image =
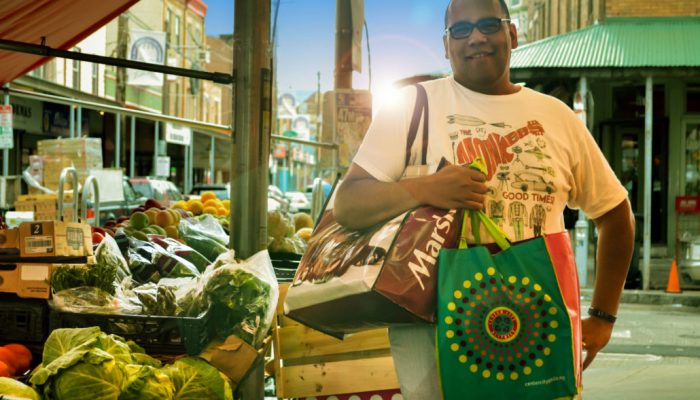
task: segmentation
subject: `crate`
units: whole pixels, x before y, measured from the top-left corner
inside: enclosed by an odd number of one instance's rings
[[[46,300],[34,299],[23,299],[11,294],[0,294],[0,340],[4,343],[16,342],[25,344],[30,343],[43,343],[48,336],[47,322],[48,318],[48,306]]]
[[[148,354],[161,354],[166,355],[183,354],[198,355],[210,341],[210,334],[208,328],[209,312],[197,317],[182,317],[139,315],[127,315],[75,313],[50,309],[49,316],[49,331],[60,328],[80,328],[96,326],[106,333],[114,334],[133,341],[145,349]]]

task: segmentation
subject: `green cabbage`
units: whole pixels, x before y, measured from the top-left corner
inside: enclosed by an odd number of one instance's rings
[[[214,367],[202,359],[192,358],[184,358],[176,361],[171,365],[167,365],[160,370],[171,379],[175,389],[174,399],[181,400],[189,400],[212,399],[233,400],[232,391],[228,378]]]
[[[127,378],[119,400],[151,400],[172,399],[174,395],[174,387],[169,377],[158,369],[148,366],[131,364],[125,366],[125,370]]]
[[[45,345],[44,352],[44,363],[35,370],[30,378],[30,382],[45,399],[95,400],[100,399],[127,400],[146,399],[175,399],[182,400],[193,399],[232,400],[232,389],[228,378],[203,360],[192,358],[179,359],[172,365],[162,367],[160,362],[145,354],[140,346],[115,335],[109,335],[102,332],[97,328],[93,328],[59,329],[52,332]],[[0,394],[4,388],[0,385]]]
[[[0,377],[0,399],[5,395],[12,399],[17,399],[40,400],[39,394],[30,387],[20,382],[13,379],[4,377]]]

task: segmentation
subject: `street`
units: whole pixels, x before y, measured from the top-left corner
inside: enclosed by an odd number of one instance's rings
[[[696,399],[700,397],[700,308],[692,307],[631,304],[621,304],[612,340],[604,350],[584,373],[584,385],[583,400],[614,400],[621,399],[654,400]],[[589,307],[585,303],[581,309],[585,310]]]

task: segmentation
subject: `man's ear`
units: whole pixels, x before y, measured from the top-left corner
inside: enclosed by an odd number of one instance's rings
[[[447,35],[443,35],[443,42],[445,54],[444,53],[445,58],[449,60],[449,55],[448,40]]]
[[[516,49],[518,46],[518,34],[516,26],[512,23],[509,23],[509,32],[511,39],[511,49]]]

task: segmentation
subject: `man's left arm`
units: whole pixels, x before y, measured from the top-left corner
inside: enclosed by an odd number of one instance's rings
[[[617,315],[619,301],[624,285],[632,255],[634,242],[634,220],[629,201],[626,199],[617,206],[594,221],[598,230],[598,235],[596,261],[596,276],[591,307],[613,316]],[[606,346],[612,334],[613,324],[600,317],[589,317],[582,320],[582,336],[584,347],[587,353],[583,363],[583,369],[587,368],[601,349]]]

